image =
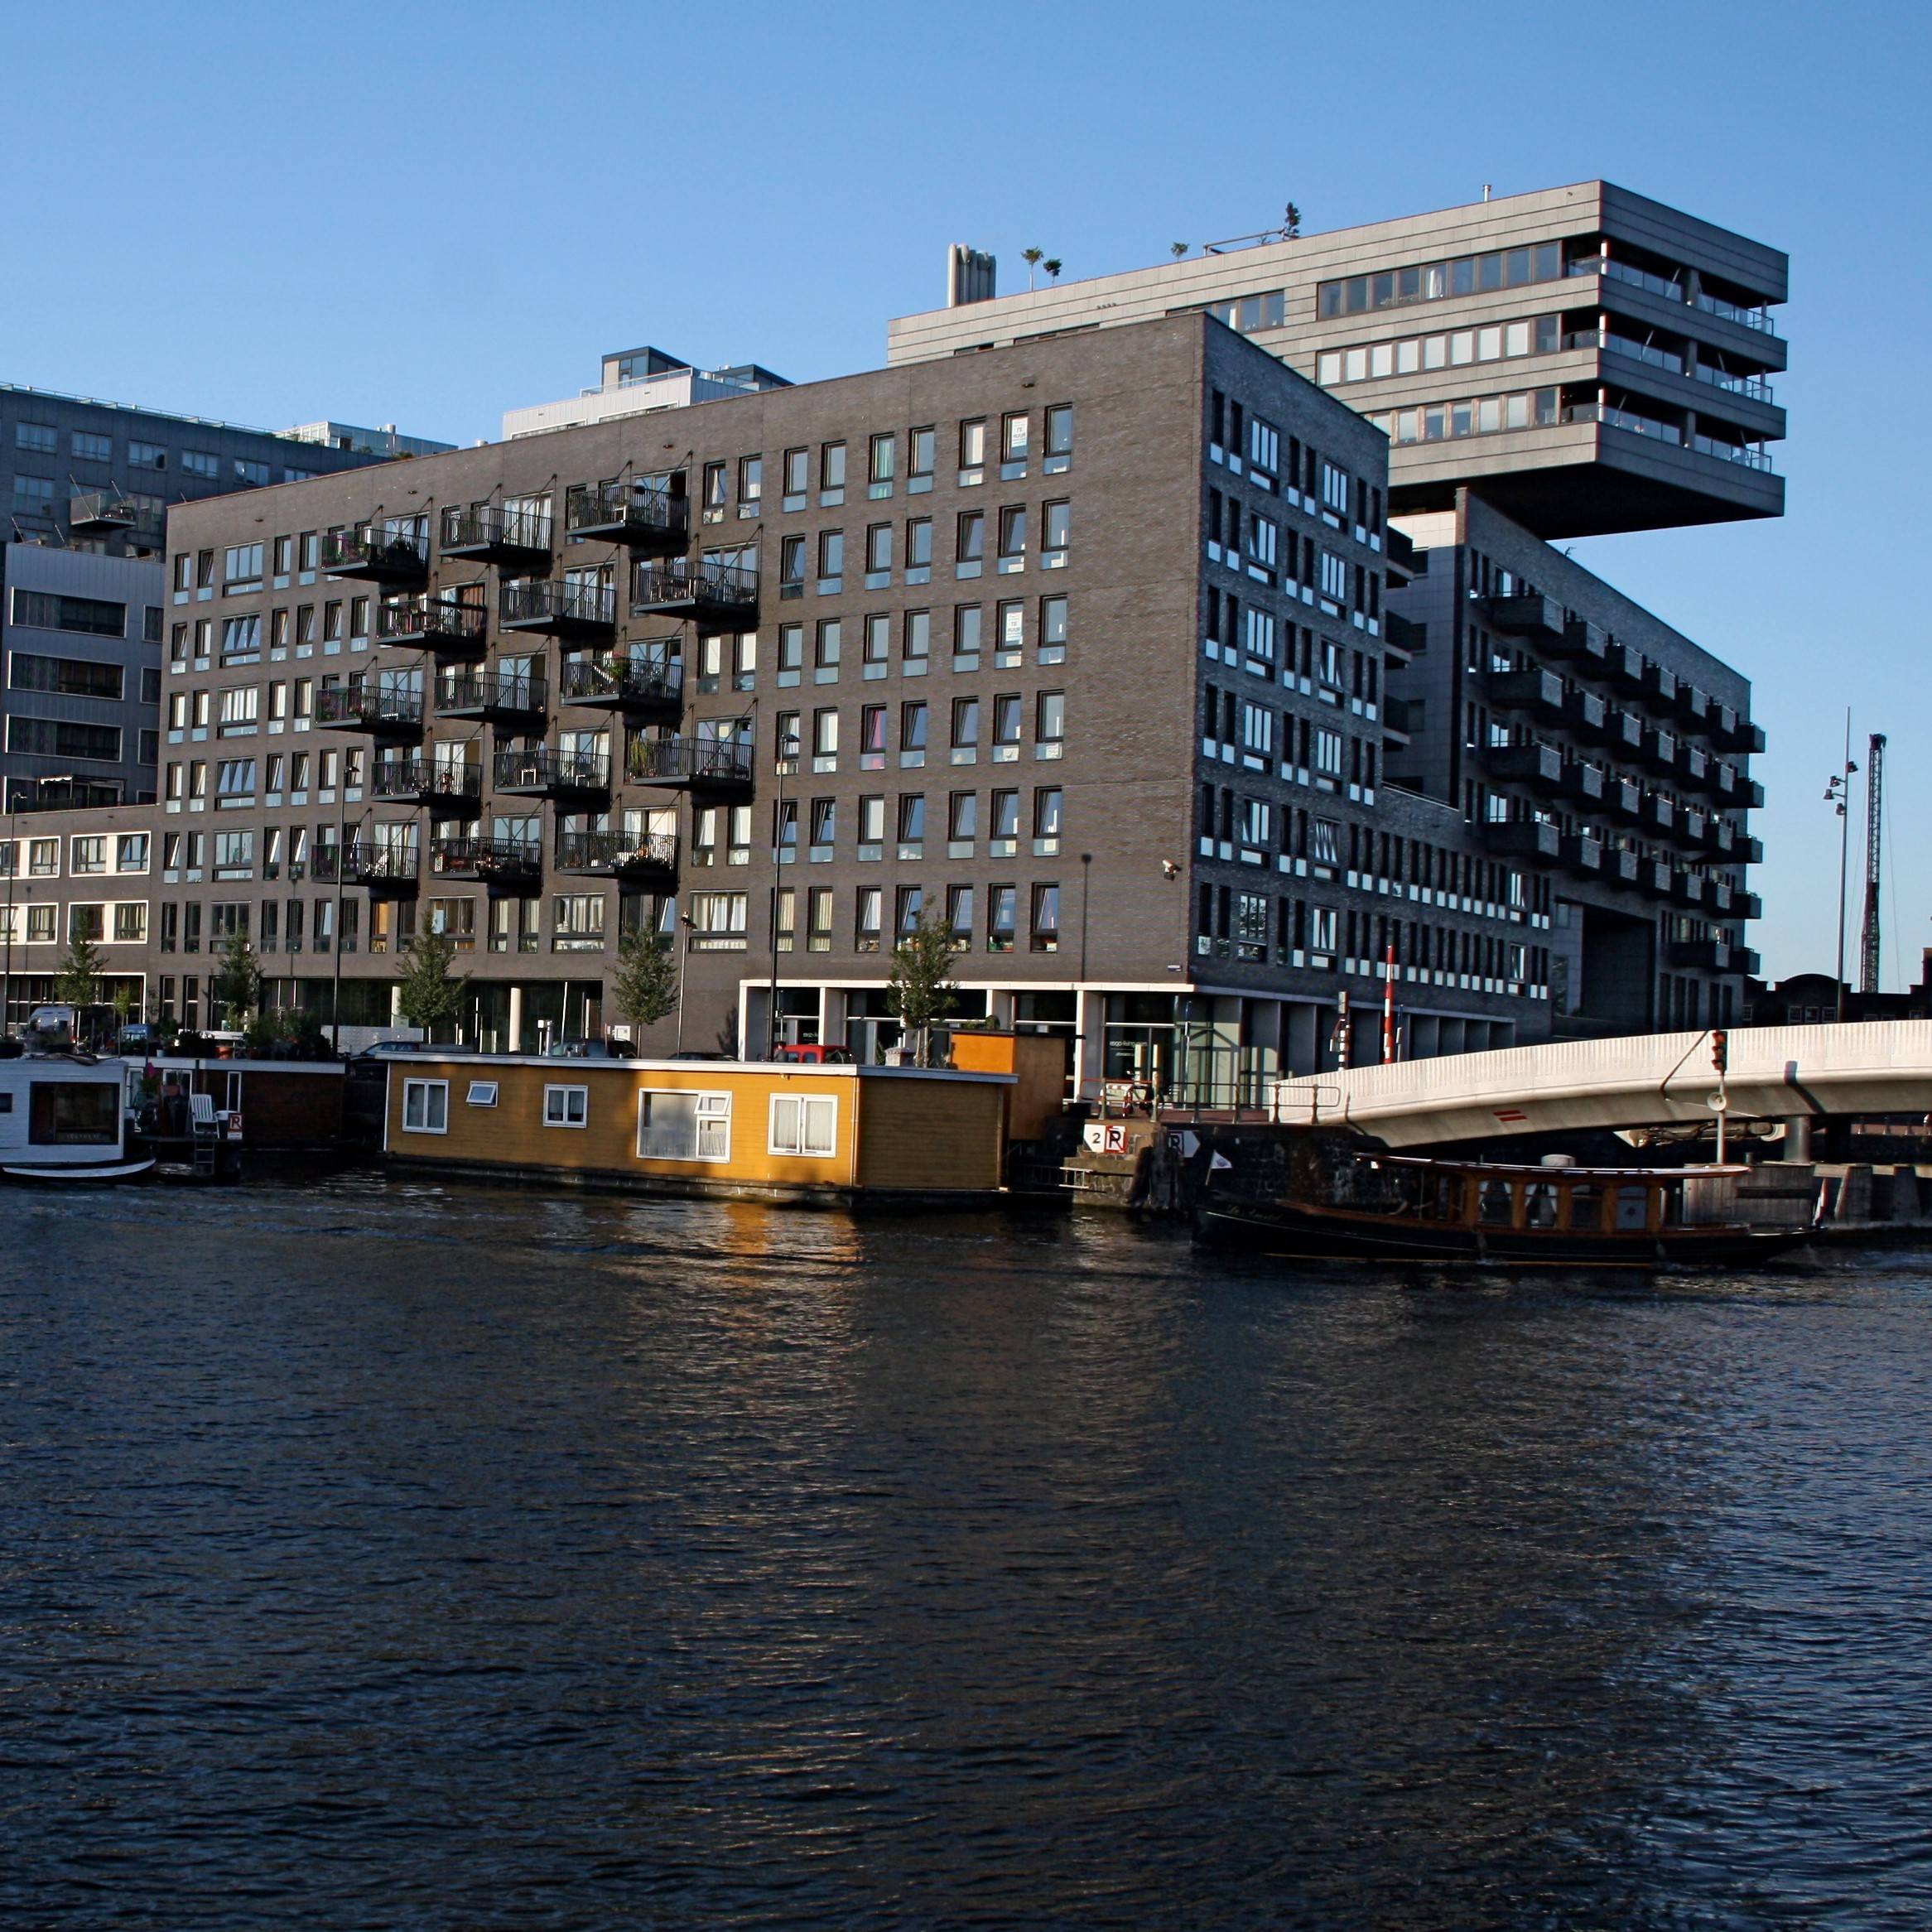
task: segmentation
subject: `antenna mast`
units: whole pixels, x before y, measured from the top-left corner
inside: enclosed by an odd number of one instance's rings
[[[1875,995],[1879,990],[1881,971],[1881,904],[1883,765],[1886,736],[1873,733],[1868,741],[1865,884],[1861,958],[1861,991]]]

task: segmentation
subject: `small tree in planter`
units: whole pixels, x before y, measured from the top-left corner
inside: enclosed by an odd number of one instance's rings
[[[913,927],[894,948],[889,958],[888,1003],[904,1032],[915,1038],[917,1064],[929,1064],[931,1027],[954,1009],[958,990],[953,978],[956,954],[954,939],[949,927],[937,913],[923,913]]]
[[[232,1029],[243,1029],[259,1003],[261,985],[259,969],[252,944],[245,933],[238,931],[230,933],[224,942],[219,966],[213,977],[210,990],[211,1002],[222,1011],[225,1025]]]
[[[426,1041],[433,1041],[437,1027],[455,1023],[460,1017],[469,985],[469,976],[452,977],[450,968],[455,948],[446,935],[421,930],[397,956],[397,968],[399,981],[398,1006],[406,1021],[423,1029]]]
[[[102,961],[98,947],[90,940],[77,933],[72,937],[57,971],[55,990],[58,1000],[79,1010],[95,1003],[102,971]]]
[[[619,941],[618,968],[612,986],[612,1003],[618,1013],[637,1030],[648,1029],[676,1013],[680,1000],[677,949],[668,935],[641,930],[625,932]]]

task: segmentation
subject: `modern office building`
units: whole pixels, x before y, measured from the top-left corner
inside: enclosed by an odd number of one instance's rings
[[[450,446],[329,423],[280,434],[12,385],[0,385],[0,499],[8,518],[0,531],[0,638],[6,669],[0,702],[0,786],[9,809],[137,802],[154,795],[164,581],[160,562],[168,507],[203,497],[291,481]]]
[[[1490,200],[1424,214],[1289,239],[1260,236],[1147,268],[953,305],[889,323],[888,361],[896,366],[1202,308],[1348,402],[1390,435],[1392,513],[1451,508],[1457,489],[1471,488],[1532,534],[1548,539],[1781,514],[1784,489],[1766,450],[1785,430],[1769,382],[1786,362],[1771,309],[1787,299],[1788,261],[1780,252],[1600,181]]]
[[[1409,648],[1387,626],[1386,438],[1355,413],[1210,316],[1192,315],[807,385],[771,387],[185,508],[172,519],[156,964],[160,1004],[180,1018],[225,933],[248,930],[276,991],[364,1025],[389,1020],[397,948],[420,928],[449,935],[472,975],[470,1031],[499,1046],[599,1029],[619,933],[639,926],[678,934],[687,997],[652,1045],[762,1049],[769,1032],[874,1049],[889,1039],[887,956],[923,912],[956,935],[965,1007],[1077,1038],[1082,1077],[1144,1077],[1179,1091],[1322,1062],[1342,990],[1372,1010],[1392,947],[1403,1034],[1416,1052],[1501,1044],[1549,1030],[1553,871],[1488,849],[1457,803],[1387,782],[1408,742],[1385,697]]]

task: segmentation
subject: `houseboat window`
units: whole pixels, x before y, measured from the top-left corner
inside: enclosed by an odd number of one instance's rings
[[[1557,1223],[1558,1194],[1554,1183],[1530,1183],[1525,1190],[1525,1226],[1539,1229],[1554,1229]]]
[[[494,1107],[498,1105],[499,1083],[494,1081],[475,1081],[469,1084],[465,1102],[471,1106]]]
[[[1478,1197],[1478,1221],[1484,1225],[1508,1226],[1511,1220],[1511,1190],[1507,1182],[1497,1179],[1482,1183]]]
[[[1617,1188],[1616,1202],[1616,1226],[1618,1231],[1644,1231],[1649,1226],[1649,1190],[1642,1185],[1626,1185]]]
[[[581,1128],[587,1125],[587,1086],[547,1086],[545,1089],[544,1122],[547,1126]]]
[[[31,1090],[29,1140],[36,1145],[118,1145],[119,1141],[120,1093],[118,1084],[34,1082]]]
[[[1603,1212],[1603,1192],[1597,1183],[1576,1183],[1570,1189],[1568,1226],[1573,1231],[1601,1231]]]
[[[405,1082],[402,1124],[405,1131],[441,1134],[447,1132],[448,1082],[412,1079]]]
[[[770,1111],[768,1149],[771,1154],[831,1158],[836,1153],[837,1103],[836,1096],[773,1096]]]
[[[687,1161],[726,1161],[730,1154],[730,1094],[667,1091],[647,1091],[639,1094],[637,1153],[639,1159]]]

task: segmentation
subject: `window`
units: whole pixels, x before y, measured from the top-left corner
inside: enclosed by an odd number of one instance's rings
[[[975,660],[961,668],[977,668],[976,660],[981,647],[983,608],[979,605],[956,605],[955,614],[953,651],[955,658]]]
[[[641,1159],[721,1162],[730,1157],[730,1096],[728,1093],[655,1091],[639,1093],[637,1155]]]
[[[1001,426],[1001,477],[1008,479],[1024,475],[1028,455],[1029,419],[1024,412],[1012,412],[1003,417]]]
[[[876,497],[889,496],[896,475],[897,437],[889,433],[872,436],[870,440],[868,471],[870,495]]]
[[[17,448],[38,453],[55,454],[58,450],[58,431],[55,426],[22,422],[16,424],[15,442]]]
[[[747,893],[740,891],[692,894],[690,908],[692,931],[690,942],[693,951],[744,951],[746,947]]]
[[[839,713],[836,709],[826,708],[814,713],[812,768],[815,772],[836,771],[839,742]]]
[[[441,1135],[447,1133],[448,1082],[441,1080],[406,1079],[404,1085],[402,1127],[405,1131]]]
[[[227,547],[224,552],[224,585],[229,592],[243,589],[259,589],[263,573],[264,547],[259,541],[252,543]]]
[[[835,585],[842,581],[843,564],[843,532],[835,530],[821,532],[818,540],[818,575],[821,593],[828,585]]]
[[[106,846],[108,842],[104,835],[75,835],[70,841],[70,873],[75,875],[104,873],[107,870]]]
[[[552,907],[552,949],[556,952],[602,950],[605,942],[604,930],[605,900],[603,894],[555,894]]]
[[[1017,887],[1010,884],[996,884],[990,889],[987,947],[990,952],[1010,952],[1014,947],[1016,922]]]
[[[789,510],[803,508],[808,488],[809,451],[804,448],[796,448],[786,450],[782,459],[783,508]]]
[[[69,907],[69,936],[70,941],[99,943],[105,939],[104,908],[101,905],[75,903]]]
[[[836,682],[841,653],[842,626],[840,619],[819,620],[816,632],[815,671],[819,674],[816,682]]]
[[[1040,691],[1036,701],[1036,757],[1042,759],[1058,758],[1062,754],[1065,733],[1065,693],[1059,691]]]
[[[841,501],[846,479],[846,444],[841,441],[823,444],[821,450],[821,507],[831,507]]]
[[[16,589],[12,593],[12,622],[20,625],[118,638],[125,636],[127,627],[127,605],[121,602]]]
[[[15,650],[9,654],[8,681],[12,688],[52,692],[66,696],[118,701],[123,696],[123,673],[119,666],[93,661],[39,656]]]
[[[856,896],[855,938],[855,951],[863,953],[876,953],[880,950],[883,899],[882,889],[876,887],[860,888]]]
[[[871,705],[862,707],[860,716],[860,762],[861,769],[874,770],[884,768],[887,746],[887,711],[884,705]]]
[[[1058,786],[1038,788],[1034,794],[1033,831],[1036,855],[1050,855],[1058,851],[1062,822],[1063,793]]]
[[[121,873],[146,873],[149,861],[149,835],[145,832],[136,832],[117,835],[116,870]]]
[[[900,761],[902,767],[923,766],[925,762],[928,711],[928,706],[922,701],[903,704],[901,712]]]
[[[903,653],[906,676],[918,675],[924,672],[930,652],[931,625],[931,611],[921,609],[905,613]]]
[[[1051,407],[1044,413],[1044,471],[1052,475],[1070,468],[1073,444],[1073,408],[1070,404]]]
[[[912,935],[918,930],[923,912],[923,891],[919,886],[902,886],[897,891],[896,932],[902,939]]]
[[[146,441],[131,441],[128,446],[128,460],[133,467],[162,470],[166,467],[166,451],[165,446]]]
[[[970,946],[974,924],[974,889],[970,884],[948,886],[947,893],[947,929],[957,950],[966,950]]]
[[[882,587],[883,581],[889,577],[893,566],[894,527],[889,523],[868,526],[865,542],[865,567],[869,588]],[[881,584],[874,584],[873,578],[881,579]]]
[[[992,754],[995,762],[1007,762],[1018,758],[1023,725],[1023,701],[1019,694],[998,694],[993,701]]]
[[[953,764],[972,763],[976,757],[980,730],[980,701],[976,696],[956,698],[952,706],[951,743]]]
[[[887,614],[874,614],[865,618],[863,638],[863,662],[867,669],[866,675],[873,676],[872,667],[884,667],[889,662],[891,619]]]
[[[1000,508],[999,522],[999,567],[1003,573],[1023,568],[1024,555],[1028,547],[1028,509],[1026,505],[1009,505]]]
[[[936,436],[933,427],[914,428],[908,436],[908,494],[930,488],[935,465]]]
[[[144,900],[118,903],[113,908],[113,939],[117,942],[137,943],[145,942],[147,936],[147,904]]]
[[[738,490],[741,516],[754,512],[762,501],[762,456],[756,455],[740,457],[738,468]]]
[[[221,475],[221,465],[219,457],[205,452],[189,450],[181,453],[181,468],[185,474],[211,480],[219,480]]]
[[[118,763],[122,756],[122,733],[117,727],[31,718],[13,714],[7,719],[7,747],[9,751],[100,763]]]
[[[772,1154],[831,1159],[836,1154],[837,1101],[836,1096],[773,1095],[770,1101],[768,1149]]]
[[[1043,883],[1033,885],[1032,894],[1032,950],[1037,952],[1052,952],[1058,951],[1060,923],[1060,889],[1056,883]]]
[[[807,950],[824,953],[831,950],[833,923],[833,893],[831,888],[812,888],[807,894],[808,911]]]
[[[963,421],[960,428],[959,458],[961,470],[959,480],[961,484],[976,484],[982,480],[985,455],[987,424],[984,418]]]
[[[587,1124],[588,1087],[584,1086],[545,1086],[543,1124],[547,1127],[585,1128]]]
[[[1064,562],[1070,540],[1071,503],[1063,499],[1045,503],[1043,513],[1043,567],[1057,567]]]
[[[980,510],[961,513],[957,518],[955,571],[958,577],[977,577],[983,568],[985,533],[985,513]]]
[[[466,1094],[466,1104],[472,1106],[494,1108],[499,1105],[499,1082],[493,1081],[473,1081],[469,1083]]]

